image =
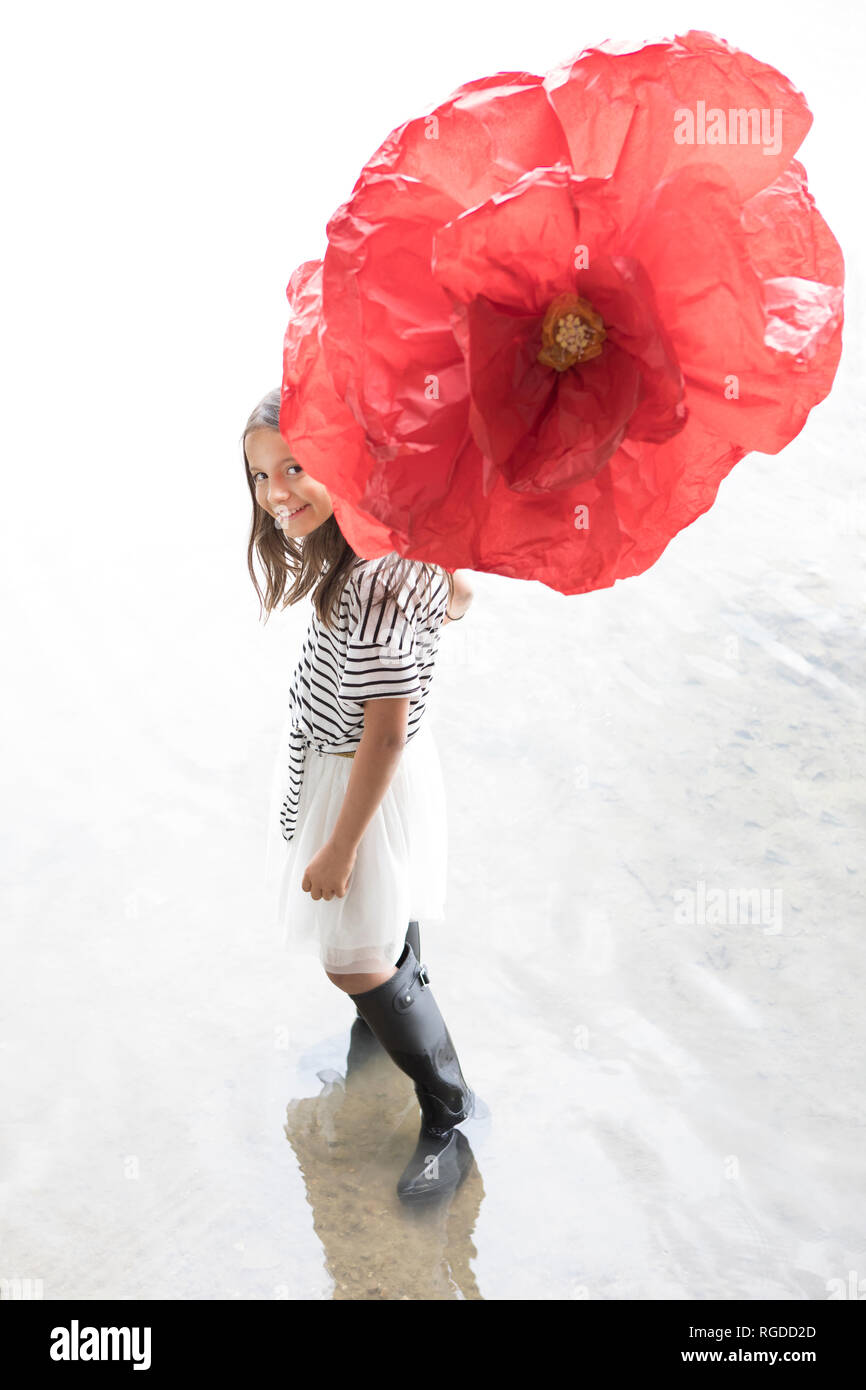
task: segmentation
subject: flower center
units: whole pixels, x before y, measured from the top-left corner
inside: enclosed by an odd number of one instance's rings
[[[577,363],[587,361],[600,355],[606,335],[602,319],[589,302],[574,293],[567,292],[557,296],[550,304],[542,325],[542,345],[537,361],[558,371],[565,371]]]

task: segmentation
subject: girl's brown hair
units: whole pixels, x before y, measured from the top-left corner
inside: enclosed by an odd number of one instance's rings
[[[312,601],[319,620],[328,626],[337,613],[346,579],[359,558],[344,537],[333,514],[311,533],[296,540],[286,535],[257,501],[246,449],[246,436],[255,429],[266,428],[279,432],[281,389],[277,387],[266,394],[250,414],[241,439],[245,475],[252,502],[252,522],[247,551],[248,570],[267,619],[276,608],[293,605],[312,590]],[[408,567],[419,562],[394,554],[392,563],[384,567],[382,589],[383,597],[397,599]],[[447,580],[449,605],[454,593],[453,573],[433,564],[421,564],[428,597],[428,611],[435,573],[443,573]],[[265,592],[260,587],[254,565],[256,554],[264,572]]]

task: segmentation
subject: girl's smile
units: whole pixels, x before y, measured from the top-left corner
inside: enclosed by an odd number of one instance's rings
[[[283,508],[278,508],[276,514],[277,520],[284,524],[293,519],[306,509],[307,504],[298,508],[287,511]]]
[[[246,437],[245,445],[249,471],[254,487],[257,504],[273,517],[278,527],[294,539],[311,533],[332,515],[333,508],[327,488],[307,475],[291,454],[288,446],[277,430],[263,427],[252,430]]]

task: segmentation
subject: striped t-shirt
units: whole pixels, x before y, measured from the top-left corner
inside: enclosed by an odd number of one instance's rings
[[[307,747],[326,753],[356,751],[363,732],[363,701],[373,698],[410,697],[406,742],[416,734],[423,716],[448,597],[447,579],[442,571],[433,571],[428,584],[420,562],[408,563],[396,601],[384,598],[382,583],[396,557],[360,560],[349,572],[331,628],[322,624],[314,610],[291,685],[288,785],[280,816],[283,838],[290,842],[295,831]]]

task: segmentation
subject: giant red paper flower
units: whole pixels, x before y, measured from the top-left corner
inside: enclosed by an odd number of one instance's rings
[[[749,450],[776,453],[801,431],[810,410],[831,388],[841,349],[843,261],[840,249],[809,195],[804,168],[793,157],[812,121],[804,99],[779,72],[707,33],[691,32],[670,42],[591,48],[545,77],[513,72],[468,83],[433,111],[396,129],[365,166],[348,201],[330,218],[325,259],[298,267],[287,289],[292,314],[285,340],[281,431],[304,467],[333,493],[337,520],[354,550],[367,557],[392,551],[443,564],[536,579],[566,594],[604,587],[649,568],[676,533],[711,506],[721,480]]]

